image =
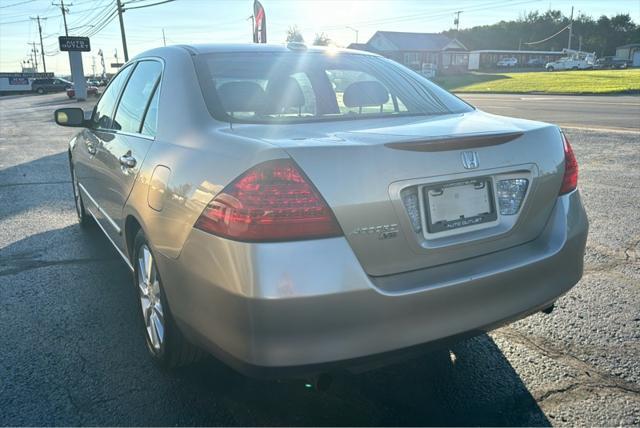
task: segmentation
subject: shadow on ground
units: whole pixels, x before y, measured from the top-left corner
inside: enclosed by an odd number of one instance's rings
[[[331,389],[324,392],[308,389],[301,380],[264,381],[245,378],[210,358],[192,366],[168,373],[155,368],[146,354],[137,298],[128,269],[97,228],[85,230],[74,224],[32,234],[0,249],[0,369],[0,425],[377,425],[426,425],[549,426],[548,421],[515,371],[491,338],[485,335],[464,341],[451,348],[456,364],[451,363],[448,351],[427,355],[411,361],[360,374],[336,373]],[[34,188],[22,194],[20,201],[0,209],[0,221],[8,215],[28,217],[54,206],[65,215],[74,216],[73,203],[67,177],[59,183],[21,185],[0,187],[0,196],[17,195],[26,185]],[[0,172],[1,181],[11,183],[25,172],[35,184],[50,175],[63,177],[66,173],[65,154],[61,153]]]

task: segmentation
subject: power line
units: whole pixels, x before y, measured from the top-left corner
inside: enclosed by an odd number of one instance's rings
[[[109,9],[105,9],[92,20],[88,21],[82,27],[88,27],[88,29],[84,31],[82,35],[93,33],[99,28],[102,28],[103,24],[113,15],[116,10],[114,8],[110,10]]]
[[[0,25],[7,25],[19,23],[25,22],[29,22],[32,20],[28,19],[23,19],[21,20],[5,22],[1,22]]]
[[[88,12],[85,17],[80,17],[69,24],[74,27],[80,27],[95,23],[93,22],[100,19],[99,18],[107,9],[115,4],[115,0],[110,1],[105,5],[103,7],[104,1],[98,5],[94,8],[88,10],[74,11],[74,13],[79,14],[86,12]]]
[[[2,9],[16,6],[24,4],[29,3],[36,1],[37,0],[26,0],[24,1],[15,3],[8,5],[0,6],[0,9]]]
[[[535,45],[546,42],[547,41],[552,39],[566,30],[571,27],[568,25],[564,27],[561,30],[554,34],[548,37],[538,41],[532,42],[528,42],[523,44],[530,45]]]
[[[175,1],[176,0],[165,0],[150,4],[146,4],[138,6],[127,7],[125,8],[121,0],[116,0],[117,9],[117,13],[119,20],[122,42],[124,54],[124,59],[127,63],[129,59],[127,45],[123,16],[124,11],[137,9],[160,5],[163,4]]]
[[[137,6],[127,7],[122,10],[131,10],[136,9],[149,7],[163,4],[168,3],[175,1],[176,0],[163,0],[165,1],[155,2],[157,3],[143,5]],[[125,5],[133,2],[134,1],[123,4]]]
[[[15,20],[14,21],[0,22],[0,25],[6,25],[16,23],[28,22],[31,20],[28,18],[25,19]],[[95,11],[95,7],[90,9],[85,9],[77,11],[75,12],[77,13],[84,12]],[[41,19],[48,18],[54,18],[60,16],[58,15],[49,15],[47,16],[41,16]],[[57,4],[53,4],[53,6],[59,7],[59,5]],[[23,16],[27,16],[31,13],[27,13]],[[70,12],[67,9],[66,13]],[[71,6],[69,5],[65,5],[65,7],[67,6]]]
[[[100,24],[97,25],[87,33],[86,33],[85,37],[92,37],[97,34],[105,28],[110,23],[116,18],[117,10],[113,10]]]

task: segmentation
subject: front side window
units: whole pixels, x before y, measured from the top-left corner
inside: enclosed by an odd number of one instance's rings
[[[113,125],[114,129],[132,133],[139,133],[146,110],[162,71],[162,64],[156,61],[141,61],[136,67],[125,88],[117,108]]]
[[[203,54],[196,57],[196,65],[200,84],[207,106],[214,117],[220,120],[256,123],[272,123],[329,120],[348,120],[372,117],[388,117],[406,115],[435,115],[471,111],[472,107],[421,76],[390,60],[376,56],[327,51],[323,52],[247,53],[223,53]]]
[[[125,83],[133,67],[132,66],[128,66],[117,74],[112,80],[95,107],[94,112],[92,117],[93,127],[97,129],[113,129],[113,116],[114,108],[121,90]]]

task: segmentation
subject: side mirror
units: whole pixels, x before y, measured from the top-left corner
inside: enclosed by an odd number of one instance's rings
[[[88,125],[88,121],[85,120],[85,116],[84,111],[80,108],[63,108],[57,109],[54,113],[54,118],[56,123],[61,126],[76,127],[85,127]]]

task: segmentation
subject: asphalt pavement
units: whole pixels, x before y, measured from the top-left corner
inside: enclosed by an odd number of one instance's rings
[[[640,425],[640,167],[640,97],[542,97],[470,95],[463,97],[482,109],[496,113],[558,122],[565,125],[580,164],[580,187],[591,225],[583,280],[560,300],[552,315],[538,314],[485,335],[457,343],[448,351],[358,375],[339,373],[329,391],[314,391],[298,381],[260,381],[246,378],[210,359],[168,374],[154,367],[146,353],[136,298],[129,271],[98,230],[84,231],[76,223],[66,155],[67,142],[75,130],[58,127],[52,122],[52,112],[57,106],[77,106],[63,95],[0,97],[0,425],[535,425]]]
[[[612,131],[617,132],[635,132],[640,131],[640,96],[586,96],[493,94],[458,94],[461,98],[475,106],[489,112],[501,115],[518,117],[555,123],[566,129],[582,130],[602,132]]]

